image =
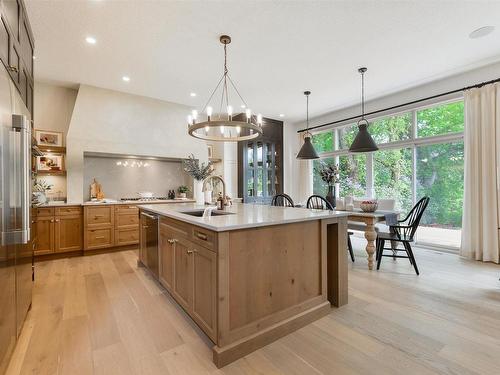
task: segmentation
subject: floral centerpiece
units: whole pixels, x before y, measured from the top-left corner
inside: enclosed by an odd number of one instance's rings
[[[197,160],[192,153],[184,162],[184,171],[192,177],[195,181],[195,198],[198,204],[204,204],[205,200],[203,194],[203,181],[213,173],[213,166],[211,162],[205,163],[200,163],[198,159]]]
[[[339,167],[337,164],[320,161],[319,166],[315,168],[315,172],[319,175],[322,181],[326,183],[328,187],[328,191],[326,196],[326,200],[331,204],[334,209],[336,205],[335,184],[339,183]]]

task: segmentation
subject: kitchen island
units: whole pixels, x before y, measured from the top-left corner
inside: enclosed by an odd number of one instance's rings
[[[140,205],[141,217],[141,240],[139,262],[147,266],[158,280],[214,343],[213,362],[221,367],[255,350],[328,314],[332,306],[339,307],[347,303],[347,212],[277,207],[248,204],[236,204],[223,211],[214,211],[215,216],[201,217],[204,206],[185,203],[162,205]]]

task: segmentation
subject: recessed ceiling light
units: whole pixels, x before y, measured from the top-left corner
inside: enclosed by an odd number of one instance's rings
[[[286,115],[282,114],[279,114],[279,117],[284,117]]]
[[[96,44],[96,39],[94,37],[88,36],[87,35],[86,39],[85,39],[88,44]]]
[[[485,36],[488,35],[494,31],[495,27],[493,26],[484,26],[473,31],[469,34],[469,38],[474,39],[480,38]]]
[[[191,97],[195,97],[198,95],[196,93],[192,92],[190,94]]]
[[[128,82],[130,81],[130,77],[126,76],[123,76],[122,79],[123,81]]]

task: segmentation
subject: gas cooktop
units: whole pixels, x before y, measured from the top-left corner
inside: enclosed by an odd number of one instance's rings
[[[137,201],[141,202],[154,201],[171,200],[167,197],[152,197],[146,198],[140,197],[136,197],[130,198],[126,197],[124,198],[120,198],[120,201]]]

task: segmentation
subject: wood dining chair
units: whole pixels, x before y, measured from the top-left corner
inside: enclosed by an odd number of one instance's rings
[[[331,205],[324,197],[317,195],[313,195],[308,198],[306,206],[309,209],[323,209],[334,210],[334,209]],[[356,261],[355,260],[351,241],[350,236],[354,233],[350,231],[348,231],[348,249],[352,262]]]
[[[284,193],[280,193],[273,196],[271,202],[271,206],[288,207],[294,207],[294,203],[291,197],[288,195]]]
[[[428,197],[422,197],[405,218],[398,221],[399,225],[390,225],[390,233],[378,232],[376,243],[376,250],[377,270],[379,270],[382,257],[403,258],[408,258],[411,264],[414,268],[417,275],[419,275],[419,272],[413,252],[410,244],[414,241],[414,236],[418,227],[423,214],[429,202],[430,198]],[[402,243],[404,248],[400,249],[394,246],[385,249],[385,241],[390,241],[393,243]],[[389,250],[392,252],[387,255],[384,254],[384,250]],[[404,251],[406,256],[397,254]]]

